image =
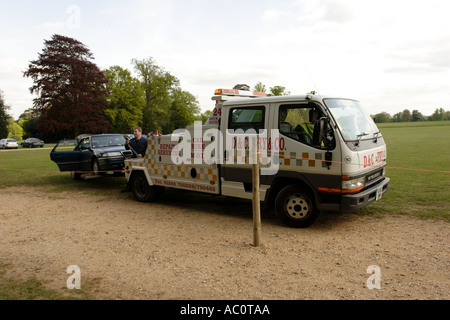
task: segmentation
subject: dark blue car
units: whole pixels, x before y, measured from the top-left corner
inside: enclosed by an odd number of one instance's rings
[[[50,159],[57,164],[61,172],[72,172],[72,179],[79,179],[83,174],[87,174],[97,176],[109,172],[113,172],[119,174],[124,170],[124,160],[132,157],[132,151],[125,148],[125,139],[123,135],[119,134],[101,134],[99,135],[83,135],[78,137],[75,148],[68,146],[64,141],[59,143],[55,146],[50,154]]]

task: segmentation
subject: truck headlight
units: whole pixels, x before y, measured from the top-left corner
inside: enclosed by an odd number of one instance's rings
[[[349,180],[343,180],[342,183],[342,188],[343,192],[356,192],[362,190],[365,186],[365,177],[361,177],[361,178]]]

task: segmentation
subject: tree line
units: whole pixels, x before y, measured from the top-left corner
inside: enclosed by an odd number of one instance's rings
[[[5,102],[0,90],[0,138],[11,137],[20,140],[30,137],[38,137],[47,141],[54,141],[64,138],[73,138],[82,133],[131,133],[134,127],[142,127],[145,134],[156,131],[170,133],[179,128],[183,128],[197,121],[205,122],[209,115],[210,111],[201,114],[199,104],[195,96],[181,88],[179,79],[157,64],[153,58],[131,60],[136,76],[129,70],[116,65],[101,71],[94,62],[93,54],[84,44],[75,39],[55,34],[50,40],[45,40],[42,52],[38,54],[38,59],[31,61],[23,75],[34,80],[30,92],[37,96],[33,100],[33,106],[22,113],[17,121],[8,115],[9,107]],[[393,116],[384,112],[373,116],[375,122],[382,122],[440,120],[450,120],[450,113],[440,108],[431,117],[425,117],[416,110],[412,112],[406,110]],[[261,81],[254,86],[253,91],[266,92],[268,96],[290,95],[284,86],[266,87]],[[236,85],[235,88],[250,90],[248,85]]]
[[[417,110],[409,111],[411,110],[406,109],[391,116],[389,113],[385,112],[379,113],[375,115],[372,115],[372,117],[376,123],[404,122],[432,121],[443,121],[450,120],[450,111],[446,111],[442,108],[436,108],[433,114],[427,117]]]
[[[133,76],[131,71],[118,66],[113,66],[105,70],[100,70],[93,62],[93,55],[85,45],[77,40],[59,35],[54,35],[51,39],[44,42],[44,48],[37,60],[31,61],[23,76],[33,79],[33,85],[29,91],[37,96],[33,101],[33,107],[27,110],[19,117],[19,121],[24,120],[25,134],[53,140],[68,137],[72,138],[83,133],[131,133],[134,127],[142,127],[144,132],[156,131],[171,132],[179,126],[185,126],[193,122],[196,118],[201,117],[198,102],[194,96],[181,88],[179,80],[161,67],[151,58],[139,60],[133,58],[132,63],[137,76]]]
[[[23,75],[34,80],[30,92],[37,96],[33,100],[33,106],[22,113],[16,122],[7,113],[8,107],[0,94],[0,132],[2,137],[10,136],[20,140],[30,137],[39,137],[45,140],[54,141],[64,138],[72,138],[84,133],[131,133],[134,127],[142,127],[144,133],[156,132],[170,133],[179,128],[183,128],[197,121],[205,122],[210,112],[201,114],[199,104],[195,96],[181,88],[179,79],[157,64],[153,58],[131,60],[136,76],[129,70],[115,65],[103,71],[95,65],[92,52],[82,43],[75,39],[59,35],[53,35],[51,39],[44,41],[44,47],[37,60],[31,61]],[[290,94],[281,86],[270,87],[268,95],[277,95]],[[260,82],[253,89],[266,92],[266,87]]]

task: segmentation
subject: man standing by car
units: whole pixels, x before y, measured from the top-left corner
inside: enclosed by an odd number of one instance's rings
[[[133,151],[134,157],[141,158],[139,157],[144,157],[146,152],[147,146],[148,143],[146,138],[142,136],[142,129],[141,127],[137,127],[135,128],[134,129],[134,138],[130,140],[126,140],[126,149],[130,149]]]
[[[126,143],[125,148],[129,150],[130,148],[133,152],[133,157],[136,158],[141,158],[145,156],[146,151],[148,142],[146,138],[142,136],[142,129],[141,127],[137,127],[133,129],[134,137],[134,138],[130,140],[126,139]],[[126,186],[120,191],[122,192],[127,192],[131,191],[129,183],[127,182]]]

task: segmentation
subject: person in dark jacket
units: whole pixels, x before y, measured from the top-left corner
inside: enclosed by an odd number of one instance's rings
[[[126,149],[130,149],[133,151],[134,157],[138,158],[143,157],[145,157],[148,142],[147,139],[143,136],[142,135],[142,128],[138,127],[134,128],[134,138],[130,140],[126,140]]]
[[[148,143],[147,139],[143,136],[142,135],[142,128],[140,127],[136,127],[133,132],[134,134],[134,138],[130,140],[126,139],[126,146],[125,144],[126,149],[130,150],[131,149],[133,153],[133,157],[136,158],[140,158],[145,157],[145,155]],[[123,192],[127,192],[131,191],[129,182],[127,182],[126,186],[120,191]]]

